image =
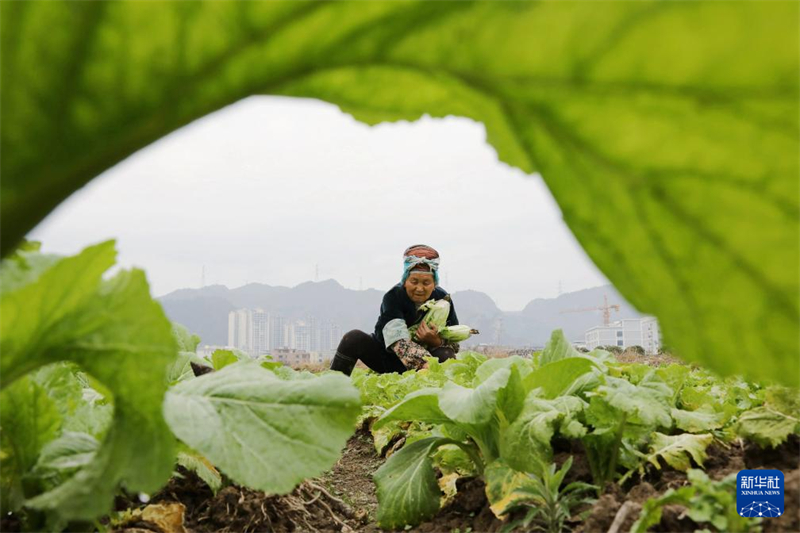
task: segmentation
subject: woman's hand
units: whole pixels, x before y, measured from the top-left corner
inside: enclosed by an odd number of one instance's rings
[[[421,343],[429,347],[434,348],[440,347],[443,343],[443,341],[438,334],[438,328],[434,325],[429,325],[423,320],[420,324],[416,332],[417,340]]]

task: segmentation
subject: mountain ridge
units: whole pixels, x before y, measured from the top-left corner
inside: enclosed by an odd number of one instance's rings
[[[175,290],[157,298],[172,321],[180,323],[201,337],[203,344],[227,345],[227,318],[230,311],[243,308],[260,308],[268,312],[282,315],[291,320],[314,316],[323,321],[332,321],[339,324],[342,334],[352,329],[358,329],[369,332],[373,331],[384,292],[374,289],[359,290],[347,289],[335,280],[309,281],[290,287],[253,283],[231,289],[223,285],[214,285],[195,289],[187,288]],[[473,290],[465,290],[452,293],[453,300],[460,322],[480,330],[481,334],[470,339],[465,345],[482,343],[518,346],[543,346],[553,329],[562,329],[570,340],[582,340],[585,330],[602,323],[602,311],[586,309],[602,306],[606,296],[610,305],[619,304],[620,312],[612,312],[612,320],[642,316],[610,284],[563,294],[553,298],[534,298],[520,311],[502,311],[488,294]]]

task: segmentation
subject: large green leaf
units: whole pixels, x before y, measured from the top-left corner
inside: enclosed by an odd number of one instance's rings
[[[435,424],[450,422],[448,416],[443,413],[439,406],[439,394],[442,390],[438,388],[424,388],[406,395],[402,401],[384,413],[373,425],[373,430],[377,430],[392,421],[417,421]]]
[[[722,416],[714,410],[713,406],[706,406],[695,411],[689,411],[681,409],[672,409],[671,414],[677,428],[690,433],[699,433],[704,432],[722,427],[723,423]]]
[[[198,345],[201,341],[201,339],[198,335],[190,333],[186,327],[177,323],[172,323],[172,333],[178,345],[179,351],[188,352],[195,352]]]
[[[98,441],[90,434],[75,432],[64,432],[60,437],[48,443],[43,448],[36,465],[36,469],[43,472],[54,471],[69,471],[89,465],[94,458],[99,446]]]
[[[518,490],[530,483],[530,475],[511,468],[501,458],[488,464],[484,473],[486,485],[485,492],[491,509],[495,516],[500,517],[526,501],[530,502],[531,498],[529,494]]]
[[[103,397],[98,392],[87,385],[78,377],[80,370],[74,363],[66,362],[60,362],[40,368],[31,374],[32,379],[41,386],[55,403],[63,419],[62,431],[71,433],[88,434],[97,439],[102,439],[109,427],[113,417],[113,406],[110,400]]]
[[[0,463],[1,501],[3,512],[16,511],[25,497],[30,497],[37,488],[24,484],[35,466],[44,447],[56,438],[62,422],[61,417],[54,401],[49,397],[44,389],[26,376],[0,392],[0,426],[2,430],[0,442],[0,451],[3,459]]]
[[[539,358],[539,364],[545,365],[568,358],[577,357],[581,355],[572,345],[570,341],[565,336],[561,329],[557,329],[552,332],[551,337],[547,343]]]
[[[500,453],[503,460],[514,469],[522,471],[535,471],[536,466],[543,460],[547,462],[551,458],[552,452],[550,441],[557,430],[568,438],[579,438],[585,434],[586,428],[577,420],[578,414],[586,407],[586,402],[577,397],[565,396],[550,400],[541,398],[532,393],[526,399],[521,413],[501,436],[500,443]]]
[[[133,152],[201,116],[252,94],[276,94],[319,98],[334,103],[366,123],[455,114],[481,121],[502,162],[542,175],[575,236],[602,271],[640,311],[658,315],[667,343],[685,357],[721,371],[800,384],[799,286],[800,248],[798,158],[798,4],[793,2],[616,2],[599,5],[589,2],[217,2],[54,1],[0,3],[2,26],[0,150],[2,254],[7,254],[20,238],[70,193]],[[758,365],[740,353],[758,354]]]
[[[615,427],[619,422],[620,415],[624,414],[629,422],[651,428],[664,427],[668,428],[672,425],[670,401],[672,397],[672,390],[651,372],[648,378],[635,385],[624,379],[610,377],[606,377],[606,384],[598,387],[596,394],[591,400],[589,414],[591,423],[597,427]],[[603,403],[610,407],[611,418],[609,415]]]
[[[545,364],[528,375],[524,380],[524,385],[527,390],[542,388],[542,396],[546,398],[554,398],[561,395],[573,394],[579,390],[585,382],[581,377],[592,371],[596,365],[591,359],[583,357],[570,357]]]
[[[709,434],[694,435],[688,433],[670,436],[656,432],[652,436],[652,440],[646,460],[660,469],[658,458],[663,458],[669,465],[678,470],[687,471],[691,467],[690,458],[701,466],[707,457],[706,449],[714,440],[713,436]]]
[[[513,423],[523,409],[527,392],[523,384],[521,376],[517,366],[513,365],[509,367],[510,371],[509,377],[505,386],[501,388],[498,394],[496,413],[498,419],[501,424],[501,428],[508,424]]]
[[[739,418],[736,431],[741,435],[751,439],[763,446],[767,445],[774,447],[784,442],[791,433],[800,433],[800,397],[796,390],[776,387],[768,390],[765,402],[763,406],[751,409],[743,413]]]
[[[77,368],[72,363],[60,362],[40,368],[32,375],[33,380],[40,385],[54,402],[63,419],[73,415],[78,408],[85,403],[83,396],[83,386],[76,376]]]
[[[88,248],[76,256],[64,258],[25,254],[4,263],[0,275],[4,290],[0,299],[0,371],[3,387],[7,387],[17,378],[40,366],[59,361],[73,361],[99,381],[113,396],[114,407],[113,422],[93,461],[60,486],[29,501],[29,505],[55,511],[65,519],[91,519],[108,511],[119,484],[133,491],[149,492],[159,487],[171,474],[175,443],[162,416],[166,366],[176,352],[170,324],[159,304],[152,299],[143,273],[137,270],[120,272],[106,281],[101,276],[115,261],[113,241]],[[101,420],[77,411],[87,419],[79,425],[94,427]]]
[[[511,375],[511,371],[506,368],[501,368],[493,373],[489,378],[474,389],[463,387],[452,382],[447,382],[439,395],[439,406],[442,412],[451,420],[459,424],[465,424],[475,426],[486,424],[494,417],[500,392],[505,388]]]
[[[532,372],[531,361],[516,355],[513,356],[500,358],[490,358],[479,366],[475,373],[475,378],[473,383],[474,387],[483,382],[490,377],[493,373],[502,368],[509,368],[513,366],[517,368],[521,378],[524,378]]]
[[[394,529],[409,525],[414,525],[434,515],[440,506],[441,491],[437,482],[430,455],[436,447],[448,441],[448,439],[430,437],[412,443],[391,456],[384,465],[376,471],[374,475],[379,503],[377,522],[382,528]]]
[[[166,419],[176,436],[206,457],[234,480],[250,487],[274,493],[286,493],[305,478],[318,475],[334,464],[353,429],[360,407],[360,396],[345,375],[329,374],[317,378],[285,381],[255,362],[243,362],[227,366],[219,371],[180,383],[169,390],[164,408]]]
[[[219,349],[214,351],[211,358],[211,362],[215,370],[220,370],[225,367],[229,365],[233,364],[239,361],[239,358],[230,350]]]

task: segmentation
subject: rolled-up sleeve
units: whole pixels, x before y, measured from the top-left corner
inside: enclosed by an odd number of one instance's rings
[[[382,331],[385,347],[388,348],[393,344],[399,340],[410,340],[411,338],[405,321],[401,318],[391,319],[384,327]]]

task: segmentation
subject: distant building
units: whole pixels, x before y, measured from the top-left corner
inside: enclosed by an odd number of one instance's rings
[[[319,350],[323,352],[333,352],[337,349],[342,337],[342,333],[338,324],[328,321],[320,326],[320,333]]]
[[[270,314],[261,309],[240,309],[228,313],[228,346],[238,349],[252,356],[269,354],[278,349],[290,349],[327,354],[335,350],[341,338],[341,331],[339,325],[330,321],[322,322],[314,316],[308,316],[301,320],[290,320],[281,315]]]
[[[279,348],[271,352],[271,355],[274,361],[278,361],[289,366],[298,366],[302,364],[308,364],[312,362],[311,355],[308,351],[285,348]]]
[[[332,359],[335,354],[335,351],[311,351],[310,354],[312,363],[316,363],[320,364],[328,362]]]
[[[305,351],[307,352],[311,350],[312,331],[310,325],[304,321],[296,321],[294,324],[292,342],[290,346],[295,349]]]
[[[269,320],[269,339],[268,344],[269,350],[285,347],[287,346],[287,338],[284,331],[285,319],[282,315],[269,315],[268,322]]]
[[[256,309],[251,312],[252,321],[253,341],[249,352],[251,356],[257,356],[269,353],[270,333],[269,327],[270,319],[270,315],[261,309]]]
[[[251,353],[253,345],[253,321],[252,312],[247,309],[240,309],[235,311],[230,312],[228,318],[228,345],[241,350],[247,353]]]
[[[586,331],[585,336],[586,348],[590,350],[603,346],[617,346],[621,348],[626,348],[639,345],[650,355],[658,353],[661,345],[659,325],[655,317],[643,317],[632,319],[625,319],[614,322],[607,326],[596,326]]]

